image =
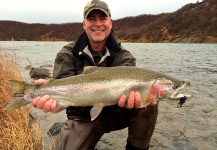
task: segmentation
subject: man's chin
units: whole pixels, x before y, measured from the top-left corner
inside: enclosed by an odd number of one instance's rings
[[[92,40],[94,41],[92,42],[99,43],[106,41],[105,40],[105,38],[96,38]]]

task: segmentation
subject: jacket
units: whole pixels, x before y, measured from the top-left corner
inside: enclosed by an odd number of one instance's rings
[[[90,44],[89,43],[88,37],[85,31],[79,37],[75,43],[70,43],[65,46],[58,52],[55,60],[54,67],[53,77],[54,79],[58,79],[76,75],[81,74],[82,74],[84,66],[93,66],[95,65],[93,60],[89,54],[85,52],[86,47]],[[117,41],[112,32],[111,32],[106,41],[106,46],[108,55],[105,58],[98,66],[103,67],[125,66],[135,66],[136,64],[136,60],[131,53],[122,47],[120,43]],[[72,114],[70,115],[78,114],[78,110],[79,110],[79,114],[83,114],[81,113],[82,111],[84,116],[88,113],[86,108],[84,111],[82,107],[82,109],[77,107],[69,107],[66,112],[68,115]]]

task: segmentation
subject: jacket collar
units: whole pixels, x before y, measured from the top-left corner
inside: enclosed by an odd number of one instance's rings
[[[75,45],[72,49],[72,52],[78,54],[79,56],[79,53],[83,52],[83,51],[85,48],[89,43],[88,37],[85,31],[79,36],[79,37],[75,43]],[[111,56],[116,54],[116,53],[120,51],[121,47],[120,49],[120,43],[118,43],[112,32],[111,32],[107,39],[106,43],[106,47],[107,47]]]

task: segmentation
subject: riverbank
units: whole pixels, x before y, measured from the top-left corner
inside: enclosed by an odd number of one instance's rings
[[[29,122],[29,107],[22,107],[22,108],[10,111],[3,111],[2,108],[6,106],[6,105],[9,101],[12,95],[9,85],[7,84],[7,80],[12,79],[14,80],[18,80],[22,81],[23,79],[21,76],[19,68],[20,68],[17,62],[15,53],[6,53],[5,51],[1,50],[0,51],[0,105],[0,149],[3,150],[25,150],[29,149],[36,150],[41,150],[42,148],[42,141],[40,129],[40,125],[36,122],[32,123]]]

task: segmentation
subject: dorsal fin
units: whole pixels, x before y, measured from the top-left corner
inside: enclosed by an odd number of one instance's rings
[[[100,67],[97,66],[86,66],[85,68],[84,66],[83,74],[87,74],[91,73],[95,71]]]

